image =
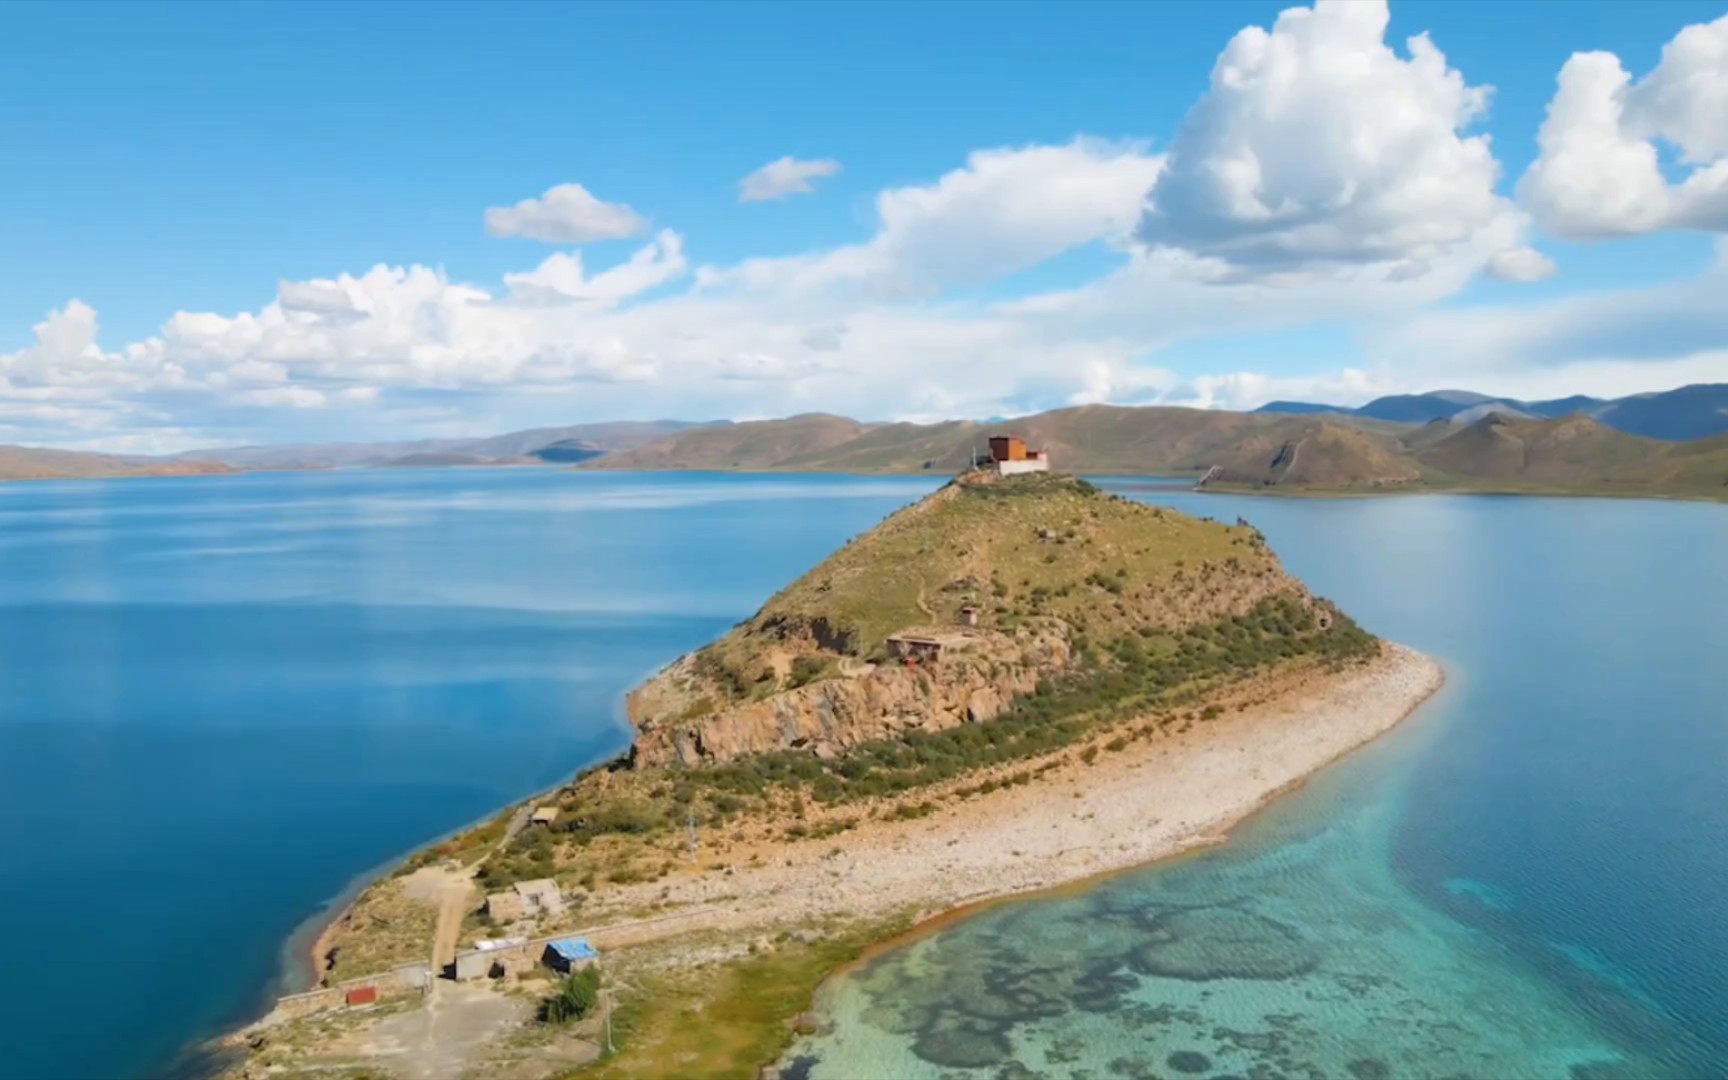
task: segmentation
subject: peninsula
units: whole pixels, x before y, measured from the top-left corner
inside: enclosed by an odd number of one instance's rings
[[[717,641],[676,660],[629,695],[630,751],[497,819],[421,852],[364,891],[316,943],[318,990],[290,999],[229,1043],[243,1052],[232,1073],[250,1077],[358,1072],[431,1076],[751,1076],[779,1054],[820,978],[873,943],[966,905],[1073,882],[1219,841],[1235,822],[1322,766],[1396,724],[1439,686],[1442,674],[1430,659],[1374,637],[1285,571],[1255,528],[1196,519],[1105,493],[1076,478],[991,462],[894,514],[803,575]],[[614,1054],[603,1054],[605,1027],[570,1028],[534,1019],[556,988],[540,959],[568,956],[572,936],[600,951]],[[395,975],[432,968],[430,984]]]

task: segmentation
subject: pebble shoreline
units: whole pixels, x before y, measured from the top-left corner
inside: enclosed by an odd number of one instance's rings
[[[1174,734],[1101,755],[1090,765],[1074,763],[1034,781],[948,806],[919,821],[869,822],[832,840],[776,844],[758,851],[773,856],[756,865],[734,865],[731,874],[684,878],[621,890],[608,899],[724,907],[705,928],[746,931],[833,917],[869,917],[916,909],[926,918],[968,904],[1060,886],[1145,864],[1224,840],[1230,828],[1313,773],[1398,724],[1441,687],[1445,675],[1437,663],[1413,649],[1387,643],[1380,657],[1366,667],[1309,682],[1272,700]]]

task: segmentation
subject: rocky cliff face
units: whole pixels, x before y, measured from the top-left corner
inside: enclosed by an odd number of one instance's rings
[[[637,731],[631,758],[638,767],[729,761],[743,755],[774,750],[807,749],[821,757],[837,756],[852,746],[916,729],[935,730],[992,719],[1008,708],[1016,695],[1032,691],[1042,677],[1060,673],[1070,661],[1067,639],[1055,633],[954,632],[941,660],[909,666],[899,661],[845,664],[836,672],[809,684],[711,710],[706,708],[706,684],[692,655],[684,658],[629,695],[629,716]]]

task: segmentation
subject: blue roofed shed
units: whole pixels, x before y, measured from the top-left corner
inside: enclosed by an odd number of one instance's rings
[[[544,961],[555,970],[566,972],[577,970],[588,966],[597,960],[599,954],[587,940],[579,938],[555,939],[547,944]]]

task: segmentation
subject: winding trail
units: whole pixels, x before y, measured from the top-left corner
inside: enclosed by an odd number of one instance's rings
[[[447,882],[440,893],[438,914],[432,952],[432,968],[435,984],[440,973],[454,964],[463,919],[472,890],[472,880],[465,877]]]
[[[461,874],[449,873],[438,894],[438,913],[432,946],[430,985],[434,994],[444,970],[453,969],[465,914],[472,908],[472,897],[475,890],[474,875],[483,858]],[[530,801],[516,808],[501,839],[490,849],[489,855],[502,851],[528,823],[534,804]]]

